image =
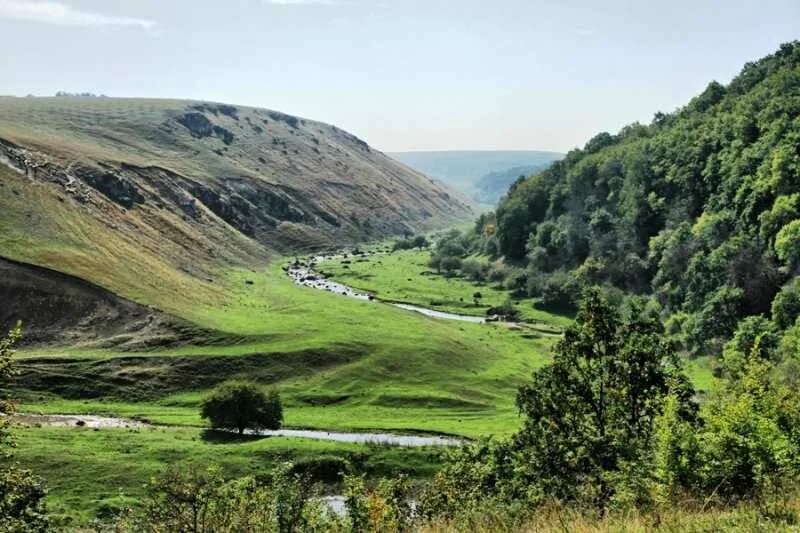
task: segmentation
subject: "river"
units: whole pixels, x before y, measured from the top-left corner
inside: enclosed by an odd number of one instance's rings
[[[297,263],[289,266],[286,271],[296,284],[361,300],[378,302],[388,304],[401,309],[418,313],[435,318],[483,324],[488,321],[485,317],[458,314],[440,311],[405,303],[383,302],[373,295],[350,287],[346,285],[327,279],[321,274],[314,270],[315,266],[324,261],[344,257],[334,255],[332,256],[315,256],[306,263]]]

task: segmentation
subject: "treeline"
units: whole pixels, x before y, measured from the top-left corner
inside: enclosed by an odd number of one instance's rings
[[[649,295],[668,327],[668,331],[688,349],[704,353],[718,353],[744,317],[765,316],[779,331],[795,328],[791,335],[799,336],[795,322],[800,311],[800,287],[796,278],[800,267],[800,42],[782,45],[776,53],[744,67],[741,73],[726,87],[715,82],[683,108],[671,114],[657,113],[650,125],[631,124],[615,135],[601,133],[539,174],[515,183],[493,213],[482,216],[460,245],[469,251],[503,259],[514,277],[509,285],[540,301],[545,308],[573,311],[585,286],[604,284],[620,301],[625,294]]]

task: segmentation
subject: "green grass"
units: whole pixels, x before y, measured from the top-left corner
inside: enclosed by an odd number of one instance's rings
[[[552,339],[527,330],[515,331],[497,324],[481,325],[434,319],[375,302],[365,302],[294,285],[276,262],[260,273],[233,269],[224,279],[226,302],[219,306],[198,306],[190,312],[198,324],[241,336],[238,343],[221,345],[190,345],[138,354],[119,354],[97,350],[85,353],[53,349],[51,361],[40,351],[22,354],[23,382],[27,388],[22,409],[140,415],[161,422],[196,424],[199,399],[214,383],[226,378],[251,377],[266,387],[279,387],[287,405],[288,425],[344,429],[402,429],[478,436],[485,433],[508,434],[518,427],[513,405],[516,388],[547,359]],[[87,399],[93,389],[100,397]]]
[[[484,316],[490,307],[501,305],[509,296],[509,291],[489,283],[477,283],[454,277],[448,277],[438,274],[427,265],[430,255],[428,250],[406,250],[362,258],[357,256],[327,261],[318,267],[336,280],[356,288],[373,293],[385,301],[408,303],[460,314]],[[551,326],[565,327],[571,322],[571,318],[550,313],[535,308],[531,300],[520,300],[517,305],[523,319]],[[482,297],[476,301],[473,295],[479,291]]]
[[[370,446],[303,439],[278,438],[208,440],[199,429],[156,428],[148,429],[26,428],[17,430],[18,444],[13,461],[43,477],[48,490],[47,505],[57,524],[68,526],[84,525],[93,519],[106,517],[143,495],[145,483],[169,464],[193,465],[202,470],[211,464],[219,464],[228,476],[265,475],[282,462],[301,463],[321,456],[342,458],[350,464],[352,469],[373,479],[403,472],[415,479],[431,476],[439,462],[440,450],[429,448],[395,448],[384,446]],[[335,486],[329,486],[327,490],[336,490]]]
[[[533,369],[547,362],[554,338],[531,329],[514,330],[498,324],[482,325],[434,319],[376,302],[366,302],[294,285],[276,261],[260,272],[235,268],[218,277],[224,298],[218,306],[199,303],[190,309],[177,300],[175,308],[201,326],[227,332],[229,343],[200,345],[192,344],[136,354],[74,348],[23,352],[20,359],[23,387],[14,391],[22,400],[20,412],[90,413],[142,418],[179,427],[137,431],[40,428],[21,429],[16,461],[46,477],[51,508],[62,518],[81,525],[141,495],[141,483],[169,463],[187,461],[200,465],[218,461],[231,474],[267,472],[277,462],[333,454],[362,459],[362,469],[373,477],[406,471],[420,478],[430,475],[436,466],[438,452],[278,438],[235,443],[213,444],[200,439],[199,402],[215,383],[234,376],[253,379],[265,389],[279,387],[285,404],[285,426],[334,429],[445,433],[469,437],[510,435],[520,424],[513,403],[516,388],[528,378]],[[471,289],[467,282],[422,276],[411,267],[412,277],[424,278],[430,290],[445,295]],[[688,367],[694,382],[710,388],[714,381],[705,362],[697,360]],[[386,275],[397,279],[403,259],[421,262],[421,253],[403,253]],[[389,284],[376,269],[370,281]],[[554,328],[565,322],[556,316],[548,324]]]

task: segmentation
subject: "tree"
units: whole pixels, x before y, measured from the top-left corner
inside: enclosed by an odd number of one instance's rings
[[[421,249],[425,248],[429,246],[429,242],[424,235],[419,235],[414,237],[412,241],[412,245],[416,248]]]
[[[613,494],[612,477],[627,463],[637,461],[649,448],[654,422],[660,414],[665,396],[671,392],[677,400],[681,419],[692,420],[696,417],[696,407],[691,399],[693,391],[669,345],[661,337],[660,325],[646,315],[636,302],[623,317],[600,295],[599,289],[589,289],[582,300],[574,325],[568,328],[556,346],[553,362],[534,372],[532,383],[521,388],[517,397],[518,408],[525,418],[522,430],[513,437],[510,446],[513,465],[515,492],[567,499],[582,499],[604,508]]]
[[[313,485],[306,479],[290,473],[291,463],[278,466],[268,477],[269,481],[251,476],[235,479],[226,479],[218,465],[211,465],[201,470],[189,465],[173,465],[151,480],[146,489],[145,497],[115,522],[113,531],[128,532],[164,532],[169,531],[199,533],[229,533],[245,531],[266,531],[284,533],[300,531],[322,531],[337,530],[336,517],[329,517],[321,501],[312,496]]]
[[[729,376],[736,378],[740,378],[749,362],[754,359],[765,361],[775,360],[780,339],[775,325],[769,320],[761,316],[752,316],[744,319],[738,324],[737,329],[730,341],[725,345],[722,356],[723,365]]]
[[[46,531],[49,525],[44,501],[45,491],[40,479],[28,471],[14,467],[0,468],[0,531],[18,532],[33,532]],[[0,340],[0,389],[5,388],[16,374],[13,362],[14,347],[21,337],[21,325],[17,324],[6,337]],[[7,418],[15,412],[14,402],[9,398],[3,396],[0,401],[0,425],[0,457],[9,458],[14,444]]]
[[[745,363],[742,378],[729,381],[726,388],[709,407],[702,435],[702,477],[706,489],[724,497],[763,497],[774,491],[781,493],[794,484],[798,473],[797,458],[800,454],[796,437],[800,422],[800,403],[795,392],[777,381],[771,371],[773,365],[754,356]]]
[[[776,325],[781,329],[786,329],[792,326],[800,315],[800,276],[783,287],[775,297],[772,303],[772,317]]]
[[[203,418],[208,419],[213,427],[227,429],[236,429],[240,435],[244,433],[245,429],[279,429],[283,420],[282,405],[278,393],[273,390],[267,396],[253,384],[241,381],[231,381],[221,385],[214,390],[211,395],[203,400],[201,414]]]
[[[778,258],[793,267],[800,262],[800,218],[785,225],[777,234],[775,240],[775,250]]]
[[[465,259],[461,264],[461,269],[462,275],[473,281],[485,281],[489,268],[489,264],[481,260],[469,258],[471,259]]]
[[[441,269],[445,272],[446,275],[453,275],[462,265],[461,259],[455,256],[446,256],[441,259],[439,264]]]

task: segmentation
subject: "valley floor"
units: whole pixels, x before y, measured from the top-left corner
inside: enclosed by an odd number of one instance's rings
[[[549,358],[549,348],[568,319],[535,310],[529,302],[519,303],[529,324],[511,328],[501,324],[476,324],[436,319],[380,303],[358,300],[296,285],[281,270],[289,260],[272,262],[264,271],[234,270],[223,275],[226,299],[221,305],[189,308],[184,315],[200,326],[223,333],[211,342],[164,346],[133,354],[95,346],[75,346],[57,350],[24,351],[20,355],[20,387],[12,393],[21,399],[19,412],[95,414],[135,418],[172,426],[142,429],[20,428],[15,462],[44,476],[50,489],[49,503],[61,519],[77,524],[106,515],[140,493],[143,482],[167,464],[176,462],[217,463],[234,473],[265,472],[282,461],[310,461],[334,455],[372,478],[404,471],[414,478],[426,478],[435,470],[441,450],[430,448],[399,448],[276,437],[239,441],[214,439],[203,433],[199,410],[200,399],[220,380],[244,377],[279,389],[285,406],[285,427],[337,430],[385,430],[403,433],[449,434],[470,438],[510,435],[519,425],[514,403],[516,388]],[[364,262],[326,262],[321,268],[338,280],[392,301],[401,301],[464,314],[481,314],[507,297],[504,291],[426,272],[426,251],[377,255]],[[698,364],[695,381],[711,379],[706,367]],[[482,292],[481,306],[473,303],[472,294]]]

